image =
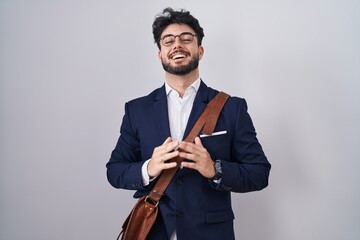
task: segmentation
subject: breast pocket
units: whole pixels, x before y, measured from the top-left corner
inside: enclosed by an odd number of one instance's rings
[[[226,158],[226,160],[229,156],[231,140],[228,133],[225,134],[213,135],[200,138],[203,146],[205,147],[210,154],[213,159],[222,159]]]

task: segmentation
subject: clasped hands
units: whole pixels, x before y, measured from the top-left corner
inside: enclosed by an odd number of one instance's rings
[[[215,171],[213,165],[214,164],[212,159],[206,148],[204,148],[199,137],[195,137],[195,143],[172,141],[171,137],[168,137],[163,144],[159,146],[154,149],[153,154],[148,164],[148,173],[150,177],[156,177],[160,175],[163,170],[173,168],[177,166],[177,162],[169,162],[167,161],[177,156],[178,156],[191,161],[184,161],[180,164],[184,167],[196,170],[203,176],[207,178],[211,178],[215,176]]]

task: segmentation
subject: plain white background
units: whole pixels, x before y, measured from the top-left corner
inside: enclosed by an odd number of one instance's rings
[[[105,165],[117,140],[125,102],[148,93],[163,84],[163,70],[157,59],[157,49],[152,39],[151,26],[154,16],[167,6],[189,9],[206,31],[204,41],[205,55],[200,64],[201,77],[208,85],[246,99],[261,143],[273,167],[269,187],[260,192],[232,195],[237,239],[272,240],[360,240],[360,189],[359,185],[360,101],[360,2],[355,0],[233,1],[173,1],[68,0],[60,1],[22,0],[0,0],[0,240],[115,239],[122,223],[135,201],[131,191],[113,189],[107,182]]]

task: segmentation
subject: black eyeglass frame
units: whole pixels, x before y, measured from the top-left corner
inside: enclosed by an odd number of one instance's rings
[[[194,37],[197,37],[197,35],[190,32],[184,32],[182,33],[177,35],[169,34],[166,35],[160,38],[159,40],[162,44],[162,45],[167,47],[171,46],[175,43],[176,39],[176,37],[180,37],[179,38],[181,42],[181,43],[186,44],[190,44],[194,41]],[[164,44],[163,40],[168,37],[173,37],[174,40],[169,43],[171,44]],[[191,42],[187,42],[183,41],[182,36],[188,36],[191,35],[192,37]]]

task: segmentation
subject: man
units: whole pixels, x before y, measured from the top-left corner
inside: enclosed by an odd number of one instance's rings
[[[120,137],[107,165],[107,174],[109,182],[116,188],[136,190],[134,197],[138,198],[148,194],[164,170],[176,167],[176,162],[167,162],[178,155],[185,159],[171,181],[159,203],[159,215],[147,239],[162,240],[168,239],[189,240],[226,240],[234,239],[233,221],[234,217],[231,204],[231,192],[247,192],[261,190],[267,186],[270,166],[259,143],[244,99],[233,97],[229,98],[221,112],[213,135],[209,136],[200,133],[193,144],[181,141],[188,133],[206,106],[218,91],[210,88],[200,79],[198,64],[204,53],[202,45],[203,31],[198,22],[187,10],[177,11],[167,8],[153,22],[153,35],[159,49],[158,56],[165,71],[165,84],[148,95],[131,101],[125,104],[125,113],[120,132]]]

